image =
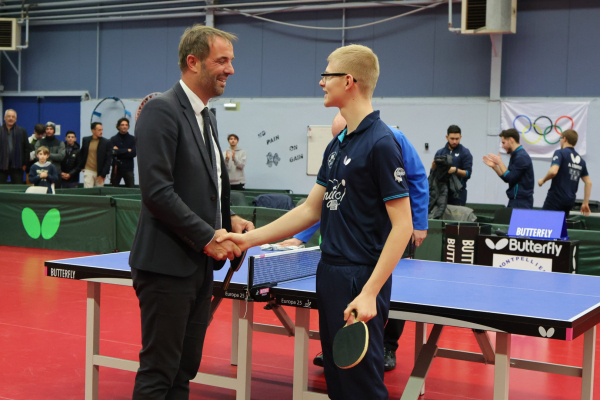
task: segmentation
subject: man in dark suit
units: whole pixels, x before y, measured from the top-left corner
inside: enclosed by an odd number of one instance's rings
[[[103,133],[103,127],[101,123],[94,121],[91,125],[92,136],[84,137],[82,143],[80,154],[80,160],[79,169],[84,172],[84,187],[87,188],[98,186],[102,187],[109,172],[112,158],[112,147],[108,139],[102,137]]]
[[[240,255],[239,248],[232,242],[217,243],[216,239],[228,231],[239,232],[254,229],[252,223],[230,213],[230,189],[227,171],[219,145],[215,118],[206,106],[209,99],[223,94],[228,75],[233,74],[233,35],[210,27],[195,25],[184,32],[179,47],[179,65],[182,72],[181,79],[173,88],[146,103],[137,121],[135,131],[142,202],[141,214],[129,261],[133,280],[141,311],[142,333],[142,349],[140,353],[140,367],[136,376],[133,399],[189,399],[189,381],[198,373],[209,316],[213,282],[213,270],[222,268],[225,259]]]
[[[11,109],[6,109],[4,119],[5,123],[0,128],[0,183],[6,184],[9,176],[12,184],[23,184],[23,173],[26,169],[29,161],[29,153],[32,149],[29,144],[26,129],[16,125],[17,117],[16,111]]]

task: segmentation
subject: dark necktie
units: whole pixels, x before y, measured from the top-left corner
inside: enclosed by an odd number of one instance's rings
[[[209,111],[206,106],[201,112],[203,120],[203,131],[204,143],[205,143],[211,164],[214,168],[214,161],[215,157],[214,153],[214,149],[212,145],[211,135],[210,120]]]
[[[207,148],[207,151],[209,155],[212,167],[211,172],[211,176],[213,177],[214,181],[218,183],[217,169],[216,162],[218,162],[216,157],[213,144],[211,138],[211,131],[209,111],[206,106],[201,112],[203,120],[203,132],[204,142]],[[221,217],[220,202],[220,198],[221,194],[219,193],[217,200],[217,204],[215,224],[215,229],[221,229],[222,225]]]

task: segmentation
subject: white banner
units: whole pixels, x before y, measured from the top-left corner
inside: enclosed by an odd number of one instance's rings
[[[587,119],[589,102],[566,102],[562,103],[550,102],[540,102],[536,103],[528,102],[502,101],[501,130],[515,128],[521,136],[520,142],[532,158],[551,158],[555,150],[560,149],[560,135],[564,130],[573,129],[578,133],[578,141],[575,149],[581,156],[586,154]]]

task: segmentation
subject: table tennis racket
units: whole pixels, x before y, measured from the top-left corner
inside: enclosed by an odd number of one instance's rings
[[[343,328],[338,331],[334,338],[333,345],[333,356],[334,362],[340,369],[348,369],[357,365],[365,356],[368,349],[369,339],[369,335],[368,328],[365,322],[356,320],[357,316],[356,310],[352,310],[355,319],[354,323],[350,325],[346,324]]]

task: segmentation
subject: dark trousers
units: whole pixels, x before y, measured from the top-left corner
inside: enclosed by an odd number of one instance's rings
[[[449,192],[448,200],[448,204],[453,205],[460,206],[464,206],[466,205],[467,197],[467,190],[462,190],[460,193],[460,198],[456,198]]]
[[[117,172],[111,176],[111,184],[114,186],[121,186],[120,183],[123,178],[124,181],[124,186],[127,187],[132,188],[135,186],[134,179],[134,171],[121,171],[117,169]]]
[[[230,185],[232,191],[233,190],[245,190],[245,184],[236,184],[234,185]]]
[[[0,184],[7,184],[8,182],[8,178],[10,175],[10,180],[12,184],[23,184],[24,182],[23,177],[24,171],[21,169],[14,169],[12,168],[8,170],[0,170]]]
[[[509,199],[509,201],[507,207],[513,208],[524,209],[532,209],[533,207],[533,196],[530,197],[525,199],[521,198],[517,199]]]
[[[377,315],[367,323],[369,331],[369,343],[368,350],[362,361],[353,368],[343,369],[336,366],[333,360],[332,349],[334,336],[345,324],[343,313],[349,303],[359,294],[373,271],[373,267],[363,266],[340,266],[327,263],[322,259],[318,266],[316,280],[316,290],[319,314],[320,337],[323,354],[324,370],[329,398],[336,400],[373,400],[388,399],[389,395],[386,387],[383,382],[384,374],[384,360],[383,337],[384,325],[389,313],[392,278],[387,280],[377,297]]]
[[[402,320],[392,319],[388,319],[384,331],[384,345],[385,349],[389,350],[395,353],[399,347],[398,342],[403,332],[405,325],[406,321]],[[402,259],[410,258],[414,258],[414,253],[415,251],[413,242],[411,238],[402,256]],[[465,202],[466,200],[466,193],[465,195]]]
[[[133,400],[176,400],[189,398],[189,381],[195,377],[199,368],[205,335],[208,325],[213,284],[212,261],[207,261],[207,267],[198,269],[192,276],[183,278],[155,273],[132,268],[133,286],[139,301],[141,313],[142,337],[142,349],[139,354],[140,364],[135,381]]]
[[[60,184],[60,188],[64,189],[69,188],[77,188],[79,183],[80,182],[70,182],[61,180]]]
[[[565,213],[565,218],[568,218],[571,210],[573,206],[563,206],[554,204],[546,198],[546,199],[542,208],[543,210],[556,211],[564,211]]]

